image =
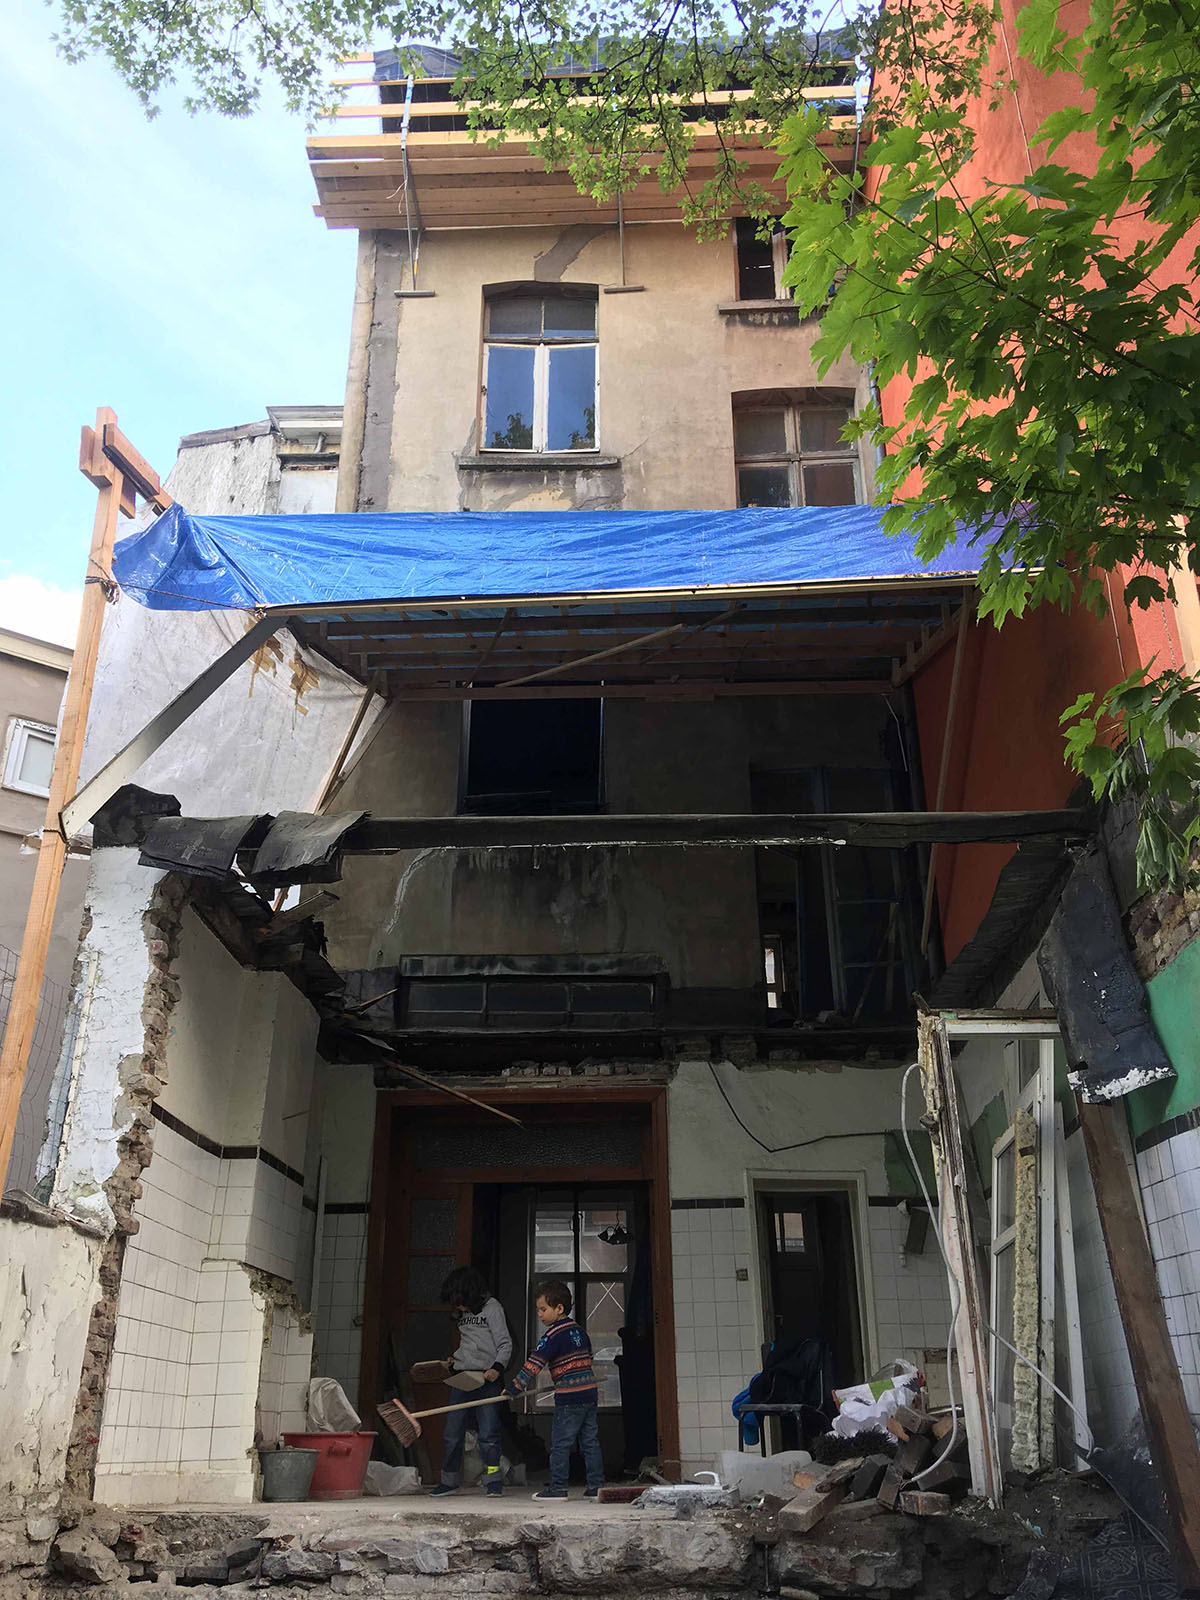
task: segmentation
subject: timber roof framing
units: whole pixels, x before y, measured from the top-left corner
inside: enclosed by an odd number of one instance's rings
[[[544,161],[531,150],[527,136],[484,130],[477,135],[468,126],[468,106],[451,99],[453,78],[416,79],[406,117],[406,80],[379,76],[389,68],[377,65],[372,73],[342,78],[340,85],[370,95],[366,103],[340,104],[334,115],[346,132],[317,134],[308,141],[308,153],[319,199],[314,211],[332,228],[401,229],[405,226],[405,185],[409,188],[410,217],[418,217],[421,230],[619,222],[617,202],[598,202],[578,192],[567,171],[547,171]],[[744,135],[732,141],[706,113],[747,97],[749,90],[715,90],[694,107],[694,142],[689,160],[688,186],[702,185],[721,157],[723,142],[746,164],[746,179],[784,201],[784,189],[777,176],[778,151]],[[665,194],[652,176],[622,195],[623,222],[679,222],[685,187]],[[856,127],[854,116],[836,116],[832,133],[825,135],[830,163],[850,168],[853,140],[843,137]],[[855,86],[845,83],[803,89],[803,98],[854,106]],[[379,132],[358,132],[363,122],[378,122]]]
[[[681,598],[577,599],[430,605],[396,603],[323,610],[319,616],[292,611],[289,625],[298,638],[365,683],[375,681],[389,698],[420,700],[609,697],[672,698],[805,693],[888,693],[901,678],[905,661],[924,651],[924,659],[952,635],[964,592],[961,580],[881,593],[720,595]]]

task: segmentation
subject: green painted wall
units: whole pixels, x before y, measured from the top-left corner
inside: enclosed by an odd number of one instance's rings
[[[1200,938],[1188,945],[1170,965],[1151,979],[1147,986],[1150,1013],[1164,1047],[1178,1077],[1134,1092],[1126,1098],[1130,1128],[1134,1138],[1200,1105]]]

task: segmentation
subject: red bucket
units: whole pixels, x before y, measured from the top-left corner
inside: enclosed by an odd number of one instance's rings
[[[362,1497],[375,1432],[360,1432],[346,1433],[325,1432],[311,1433],[285,1433],[281,1435],[284,1446],[317,1451],[318,1455],[308,1496],[309,1500],[336,1500]]]

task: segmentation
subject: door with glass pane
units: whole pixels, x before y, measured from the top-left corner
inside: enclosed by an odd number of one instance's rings
[[[449,1310],[440,1300],[441,1285],[452,1270],[471,1261],[472,1184],[421,1180],[406,1190],[403,1223],[406,1251],[401,1275],[402,1303],[395,1318],[408,1364],[452,1356],[458,1335]],[[455,1396],[442,1383],[414,1385],[414,1402],[418,1411],[446,1404]],[[441,1418],[432,1418],[422,1426],[434,1471],[441,1466]]]
[[[530,1219],[530,1258],[532,1270],[529,1299],[530,1347],[541,1331],[532,1310],[539,1279],[559,1278],[571,1288],[575,1317],[591,1339],[601,1407],[618,1408],[621,1403],[621,1385],[617,1360],[622,1352],[621,1330],[625,1327],[634,1265],[635,1243],[643,1201],[631,1190],[573,1186],[538,1189],[532,1199]],[[553,1407],[553,1391],[545,1375],[528,1403],[532,1409],[545,1410]]]

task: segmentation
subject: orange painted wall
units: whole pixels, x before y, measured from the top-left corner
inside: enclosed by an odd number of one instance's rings
[[[1086,689],[1101,689],[1115,683],[1136,664],[1151,641],[1164,651],[1172,648],[1171,620],[1162,606],[1144,615],[1140,639],[1129,621],[1078,611],[1065,615],[1046,606],[997,630],[990,621],[974,623],[965,643],[944,805],[949,810],[1045,809],[1064,806],[1078,781],[1065,762],[1058,715]],[[988,907],[1001,869],[1012,853],[1012,847],[972,845],[942,848],[937,854],[936,881],[945,955],[948,962],[971,939]],[[913,681],[927,804],[934,805],[955,648],[949,645]]]
[[[1029,809],[1064,805],[1078,781],[1065,765],[1058,716],[1084,689],[1103,691],[1139,664],[1154,660],[1157,668],[1185,665],[1175,608],[1159,604],[1134,616],[1097,618],[1082,610],[1065,614],[1047,607],[998,631],[989,623],[975,625],[967,642],[945,802],[947,809]],[[977,122],[977,155],[962,184],[965,195],[980,195],[987,183],[1021,182],[1035,166],[1046,160],[1087,170],[1093,159],[1091,141],[1074,135],[1052,157],[1027,143],[1047,115],[1077,100],[1080,83],[1068,73],[1045,77],[1018,54],[1015,18],[1021,0],[1001,0],[1001,26],[996,43],[997,63],[1016,83],[995,110],[982,111]],[[1013,851],[1008,846],[968,846],[939,850],[936,880],[945,954],[949,961],[973,935],[990,902],[1000,870]],[[928,805],[934,804],[954,652],[948,647],[913,681]],[[900,422],[912,383],[904,378],[888,384],[880,398],[887,424]],[[1180,244],[1159,274],[1164,283],[1185,275],[1195,240]],[[1132,242],[1142,224],[1132,217],[1115,223],[1112,231],[1121,242]],[[1070,27],[1074,8],[1064,7],[1064,25]],[[1114,575],[1112,590],[1119,603],[1120,580]],[[913,478],[905,492],[919,492],[919,483]]]

